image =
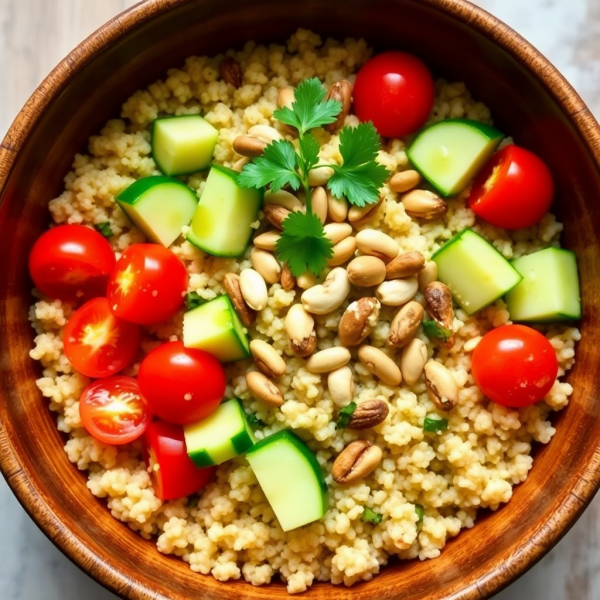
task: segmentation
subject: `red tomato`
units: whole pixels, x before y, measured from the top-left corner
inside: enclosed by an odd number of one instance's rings
[[[94,382],[85,389],[80,399],[79,411],[83,425],[90,435],[107,444],[117,445],[129,443],[142,435],[153,418],[142,398],[137,381],[131,377],[119,376],[112,376]]]
[[[478,216],[495,226],[511,230],[530,227],[539,222],[549,209],[554,195],[554,185],[552,176],[546,164],[532,152],[512,144],[507,146],[492,156],[475,181],[469,199],[469,206]]]
[[[435,95],[434,81],[429,69],[420,59],[408,53],[395,51],[389,51],[378,55],[369,60],[358,72],[353,91],[353,98],[355,113],[362,122],[371,120],[382,137],[400,137],[414,132],[424,125],[433,107]]]
[[[558,371],[558,363],[554,349],[546,337],[534,329],[521,325],[504,325],[485,334],[472,353],[472,375],[483,394],[495,402],[508,407],[521,407],[528,406],[544,398],[555,382]]]
[[[145,438],[146,458],[155,493],[161,500],[169,500],[184,497],[194,493],[205,487],[216,471],[216,467],[198,469],[187,454],[183,430],[181,426],[154,420],[147,428]]]
[[[87,302],[72,315],[66,325],[63,336],[64,352],[74,368],[85,375],[95,378],[106,377],[114,374],[131,364],[134,360],[140,344],[141,332],[138,326],[127,322],[113,315],[106,298],[97,298]]]
[[[96,231],[81,225],[61,225],[48,230],[36,240],[29,257],[29,271],[35,285],[44,295],[65,300],[88,299],[105,294],[108,277],[116,262],[114,253],[108,241]]]
[[[226,380],[223,368],[220,363],[213,355],[201,350],[185,348],[181,341],[163,344],[148,354],[141,363],[138,378],[143,395],[152,412],[167,422],[184,425],[195,422],[207,416],[216,410],[225,392]]]
[[[170,250],[162,246],[154,244],[137,244],[129,247],[118,261],[110,276],[107,295],[111,308],[116,315],[128,321],[144,325],[155,324],[170,320],[181,307],[188,284],[188,273],[180,259]]]

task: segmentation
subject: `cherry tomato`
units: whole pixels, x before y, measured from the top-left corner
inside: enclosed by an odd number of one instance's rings
[[[509,407],[521,407],[528,406],[544,398],[555,382],[558,371],[558,363],[554,349],[545,336],[530,327],[510,324],[494,329],[484,335],[472,354],[472,373],[476,383],[485,396],[497,403]]]
[[[113,315],[106,298],[97,298],[87,302],[72,315],[66,325],[63,336],[64,352],[74,368],[85,375],[95,378],[106,377],[116,373],[132,363],[136,356],[140,344],[141,332],[138,326],[127,322]]]
[[[181,426],[159,421],[153,421],[147,428],[145,436],[146,460],[156,496],[164,501],[184,497],[194,493],[205,487],[214,474],[217,467],[197,468],[187,454],[183,430]]]
[[[63,300],[88,299],[105,294],[109,275],[115,264],[115,255],[108,241],[96,231],[81,225],[61,225],[48,230],[36,240],[29,257],[29,271],[35,286],[45,295]]]
[[[161,345],[147,355],[141,363],[138,375],[139,384],[144,397],[152,412],[165,421],[183,425],[195,422],[207,416],[216,410],[225,392],[226,380],[223,368],[220,363],[213,355],[201,350],[185,348],[182,342],[176,341]]]
[[[434,81],[429,69],[420,59],[408,53],[395,51],[388,51],[374,57],[365,63],[357,75],[353,91],[353,98],[355,113],[362,122],[371,120],[382,137],[400,137],[414,132],[424,125],[433,107],[435,95]]]
[[[115,315],[131,322],[144,325],[155,324],[170,320],[181,307],[188,284],[188,273],[180,259],[170,250],[162,246],[154,244],[137,244],[129,247],[118,261],[110,276],[107,293],[108,300]]]
[[[549,209],[554,195],[554,185],[552,176],[546,164],[532,152],[512,144],[507,146],[492,156],[475,181],[469,199],[469,206],[478,216],[495,226],[511,230],[530,227],[539,222]]]
[[[120,376],[112,376],[94,382],[85,389],[80,399],[79,409],[83,425],[90,435],[107,444],[118,445],[132,442],[143,434],[152,419],[152,415],[143,400],[136,380],[130,377]]]

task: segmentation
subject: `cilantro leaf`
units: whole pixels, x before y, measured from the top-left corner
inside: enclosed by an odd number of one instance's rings
[[[294,276],[299,276],[308,271],[316,275],[320,274],[327,264],[327,259],[331,257],[333,253],[331,241],[325,237],[323,225],[317,216],[312,213],[303,213],[298,210],[289,214],[283,222],[281,235],[276,245],[277,256],[281,262],[287,262]]]
[[[452,331],[440,326],[435,320],[431,319],[432,320],[423,321],[423,330],[425,334],[428,338],[435,338],[439,339],[443,341],[447,341],[452,334]]]
[[[256,413],[251,413],[246,415],[247,422],[253,427],[258,428],[266,427],[265,426],[266,424],[261,420],[257,417]]]
[[[423,505],[415,504],[415,511],[417,515],[418,519],[417,523],[417,527],[419,527],[422,525],[424,518],[424,509]]]
[[[368,507],[364,507],[364,510],[361,516],[361,521],[374,524],[380,524],[383,518],[383,515],[375,511]]]
[[[423,427],[423,431],[427,432],[440,434],[447,429],[448,425],[448,421],[446,418],[442,418],[438,419],[429,417],[425,417]]]
[[[293,104],[289,107],[283,107],[274,111],[273,116],[281,122],[294,127],[298,129],[301,135],[314,128],[333,123],[342,109],[342,104],[338,101],[329,99],[325,100],[326,92],[318,78],[313,78],[302,81],[295,91]]]
[[[304,162],[306,172],[316,165],[318,161],[319,146],[318,142],[312,134],[307,134],[299,138],[299,144],[301,156]]]
[[[288,185],[295,191],[301,186],[301,179],[296,170],[298,166],[298,157],[292,143],[287,140],[277,140],[266,147],[262,156],[256,158],[251,162],[245,165],[242,171],[237,177],[237,181],[240,186],[248,188],[260,188],[269,185],[271,190],[275,192]]]
[[[387,168],[376,161],[377,155],[380,148],[380,138],[373,124],[369,122],[360,124],[356,127],[344,127],[340,134],[340,145],[339,149],[343,159],[342,166],[330,165],[334,170],[334,175],[328,180],[328,186],[334,196],[340,198],[345,196],[350,203],[360,207],[377,202],[379,196],[378,192],[388,176]]]
[[[186,304],[186,308],[188,311],[198,307],[199,306],[206,303],[208,301],[202,298],[197,292],[193,291],[187,293],[185,300]]]
[[[356,409],[358,405],[354,402],[352,402],[345,407],[341,409],[336,425],[336,429],[342,429],[347,428],[352,416]]]
[[[108,238],[112,237],[113,233],[110,223],[111,222],[102,222],[94,225],[94,227],[100,234],[106,238]]]

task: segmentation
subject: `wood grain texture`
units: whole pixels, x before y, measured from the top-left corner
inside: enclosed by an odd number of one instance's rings
[[[4,4],[1,21],[4,42],[9,51],[0,54],[4,73],[8,74],[9,85],[5,89],[2,100],[2,120],[0,126],[6,126],[11,118],[22,104],[33,87],[71,46],[80,39],[96,25],[128,4],[133,4],[124,0],[111,0],[77,1],[55,0],[51,3],[34,0],[19,0],[17,9],[17,3],[10,0],[9,4]],[[579,528],[580,534],[579,539],[573,540],[569,555],[573,568],[564,570],[564,595],[555,598],[567,598],[577,600],[589,600],[594,597],[588,573],[580,568],[581,562],[587,560],[587,548],[598,543],[594,538],[594,520],[589,527]],[[70,541],[71,536],[66,531],[55,531],[58,541],[64,544],[72,543],[71,551],[81,557],[92,573],[97,576],[102,572],[102,568],[84,548]],[[20,465],[14,462],[9,464],[5,472],[10,478],[13,485],[22,490],[22,494],[32,494],[31,486]],[[581,506],[580,498],[585,496],[587,487],[586,483],[594,472],[587,474],[582,471],[581,483],[572,495],[566,497],[565,502],[578,510]],[[594,58],[593,45],[588,41],[582,41],[577,51],[587,61]],[[131,587],[131,597],[151,597],[133,594],[140,592],[134,582],[129,585],[119,584],[121,593],[128,594]],[[36,44],[45,44],[53,49],[52,53],[36,53],[31,41],[36,39]],[[70,508],[77,510],[77,506],[72,504],[61,507],[54,506],[52,499],[44,496],[35,500],[47,502],[53,509]],[[72,24],[67,29],[69,36],[57,36],[53,33],[58,29],[64,30],[64,22]],[[57,439],[57,434],[43,423],[43,435],[48,435],[52,439]],[[90,533],[80,524],[73,529],[76,536]],[[479,589],[483,592],[494,588],[489,582],[481,582]],[[15,227],[20,223],[21,213],[11,211]],[[134,557],[138,556],[136,541],[131,541],[129,549]],[[81,484],[71,475],[67,475],[66,480],[76,487]],[[56,174],[46,171],[50,181],[57,182]],[[18,336],[23,336],[23,327],[11,329]],[[598,510],[593,508],[587,515],[591,515],[591,519],[596,519]],[[245,594],[240,586],[232,586],[236,594]],[[480,593],[471,587],[471,595],[462,597],[478,597]],[[515,546],[515,552],[527,556],[527,549],[522,550]],[[534,595],[534,590],[526,596],[536,600],[543,596]],[[368,590],[364,585],[357,589],[357,597],[362,596],[359,590]],[[542,525],[550,529],[554,523],[549,521]],[[14,304],[15,295],[9,309],[18,311]],[[0,435],[4,443],[8,444],[9,437]],[[31,8],[26,12],[20,13],[24,5]],[[440,572],[436,566],[431,568],[440,577]],[[39,207],[28,207],[39,214]],[[385,597],[380,594],[381,587],[378,586],[377,597]],[[39,216],[33,220],[41,227]],[[16,401],[14,395],[8,399],[9,403]],[[97,509],[93,509],[89,515],[97,515]],[[16,277],[16,271],[11,268],[11,276]],[[583,113],[581,121],[585,126],[586,119]],[[566,462],[573,461],[574,457],[567,457]],[[371,592],[365,592],[365,597],[371,597]],[[98,548],[97,544],[91,543],[91,548]],[[32,200],[39,204],[42,198]],[[6,18],[6,5],[10,18]],[[576,109],[576,103],[569,108]],[[555,440],[553,445],[558,445],[559,441]],[[179,573],[179,566],[173,569]],[[13,151],[5,149],[5,153]],[[173,563],[165,559],[169,565]],[[262,595],[257,592],[256,597]]]

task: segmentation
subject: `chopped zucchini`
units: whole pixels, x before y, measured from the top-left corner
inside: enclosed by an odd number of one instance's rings
[[[283,530],[289,531],[322,518],[326,512],[328,503],[327,490],[322,470],[315,456],[305,443],[295,434],[289,430],[283,430],[256,443],[246,455],[248,461]]]
[[[183,227],[189,224],[198,204],[198,198],[193,190],[178,180],[163,176],[151,176],[137,180],[119,194],[116,199],[117,203],[131,220],[145,235],[150,240],[168,247],[181,235]]]
[[[209,416],[195,423],[184,426],[184,433],[187,452],[192,461],[200,468],[220,464],[248,451],[253,445],[255,441],[254,435],[248,423],[240,402],[236,398],[223,403]]]
[[[183,341],[185,347],[205,350],[213,355],[223,362],[230,362],[244,359],[250,357],[249,343],[243,325],[227,295],[222,295],[185,313],[183,319]]]
[[[182,115],[180,116],[172,116],[154,119],[152,135],[152,151],[153,157],[158,167],[165,175],[172,176],[188,174],[206,169],[210,166],[218,136],[218,131],[199,115]]]
[[[581,302],[576,257],[574,253],[568,250],[551,247],[516,259],[511,264],[523,276],[523,280],[507,294],[506,300],[511,319],[515,321],[532,322],[545,322],[571,320],[581,318]]]
[[[262,201],[263,190],[250,189],[241,187],[237,184],[237,172],[220,165],[213,165],[209,174],[187,236],[188,241],[209,254],[226,257],[238,257],[243,255],[253,233],[252,224],[256,221]]]
[[[523,278],[492,244],[468,227],[456,235],[435,252],[431,259],[437,264],[439,280],[447,285],[456,301],[469,315],[490,304],[515,287]]]
[[[452,196],[461,191],[478,172],[493,153],[504,137],[502,133],[493,127],[469,119],[450,119],[435,123],[419,133],[407,150],[407,155],[417,170],[439,191],[445,196]]]

